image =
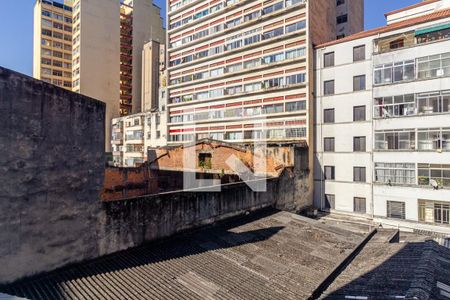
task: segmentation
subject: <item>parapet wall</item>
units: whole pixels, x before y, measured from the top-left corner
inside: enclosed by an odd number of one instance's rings
[[[40,271],[50,269],[68,262],[89,257],[96,253],[97,235],[95,230],[100,207],[98,203],[99,191],[103,185],[104,168],[105,104],[101,102],[25,76],[0,67],[0,239],[0,282],[14,279]]]
[[[0,151],[0,273],[0,284],[14,281],[21,278],[124,249],[233,216],[272,205],[278,209],[299,210],[312,204],[309,195],[307,161],[303,161],[309,151],[303,147],[295,150],[295,167],[283,171],[278,178],[267,180],[267,192],[254,192],[244,183],[235,183],[221,186],[222,192],[202,192],[195,190],[168,193],[107,202],[100,201],[105,169],[104,148],[104,126],[105,104],[7,70],[0,67]]]

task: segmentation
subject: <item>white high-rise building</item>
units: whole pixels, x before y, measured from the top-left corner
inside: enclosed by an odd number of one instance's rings
[[[389,22],[387,26],[363,32],[318,46],[315,51],[316,63],[315,138],[315,205],[322,209],[365,216],[381,223],[408,228],[450,232],[449,221],[450,213],[450,1],[427,1],[386,15]]]

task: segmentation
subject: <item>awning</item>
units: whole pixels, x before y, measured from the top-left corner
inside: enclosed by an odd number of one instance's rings
[[[450,23],[445,23],[447,24],[443,24],[435,26],[422,29],[419,29],[415,31],[415,34],[416,36],[425,34],[433,32],[450,28]]]

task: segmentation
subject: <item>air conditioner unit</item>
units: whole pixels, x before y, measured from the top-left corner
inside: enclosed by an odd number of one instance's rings
[[[439,69],[438,71],[437,69],[437,76],[443,76],[444,74],[444,70],[443,69]]]

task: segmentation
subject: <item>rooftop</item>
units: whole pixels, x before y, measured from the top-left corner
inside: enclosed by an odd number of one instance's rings
[[[31,278],[6,286],[0,287],[1,292],[31,299],[100,299],[104,298],[123,299],[214,299],[303,299],[308,297],[311,293],[330,272],[338,261],[350,253],[357,243],[363,239],[364,234],[338,229],[285,212],[264,211],[176,237],[141,247],[128,250]]]
[[[289,213],[272,210],[266,210],[179,235],[163,240],[43,274],[0,287],[0,292],[32,299],[240,299],[307,299],[328,281],[326,292],[321,296],[327,299],[344,299],[347,295],[368,297],[359,299],[389,299],[393,295],[402,297],[415,291],[416,286],[420,292],[427,290],[431,299],[442,299],[440,287],[450,285],[450,250],[420,236],[410,234],[399,243],[389,243],[395,231],[378,231],[359,253],[357,247],[367,237],[368,227],[344,224],[339,221],[315,221]],[[339,269],[344,259],[356,255],[346,268]],[[336,269],[340,270],[337,277],[330,277]]]

